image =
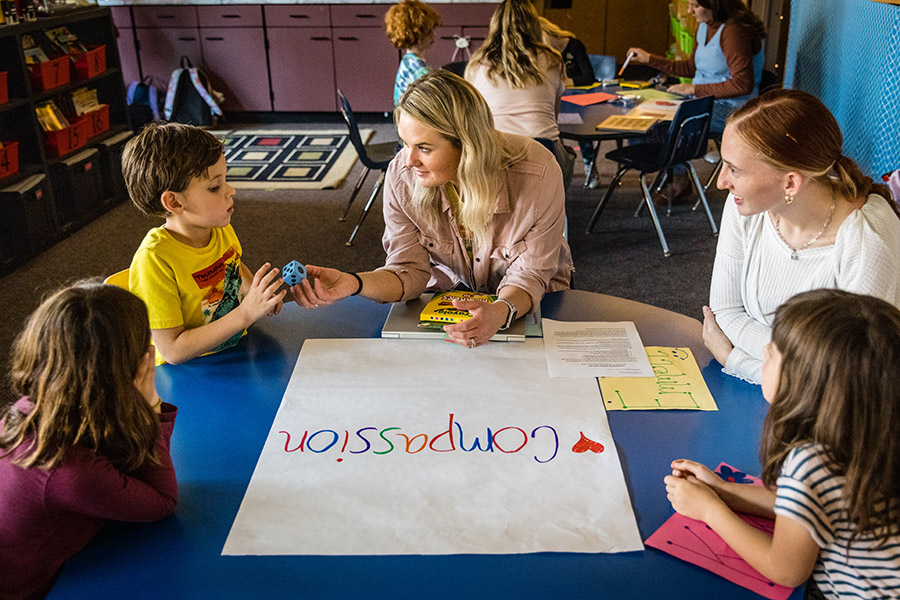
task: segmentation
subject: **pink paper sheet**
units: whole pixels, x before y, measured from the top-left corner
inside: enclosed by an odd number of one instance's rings
[[[594,93],[566,95],[561,97],[561,100],[582,106],[600,103],[616,98],[616,95],[602,92],[596,92]]]
[[[786,600],[794,589],[776,584],[767,579],[749,565],[714,532],[703,522],[688,518],[676,513],[645,541],[646,545],[656,548],[688,562],[697,565],[741,586],[772,600]],[[761,481],[757,478],[742,473],[722,462],[716,469],[717,473],[727,472],[726,480],[761,486]],[[774,528],[774,521],[762,517],[740,514],[742,520],[757,528],[770,534]]]

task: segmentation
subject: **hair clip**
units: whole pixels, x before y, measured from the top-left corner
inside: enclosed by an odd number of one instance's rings
[[[799,143],[797,139],[789,133],[785,133],[786,136],[796,143]]]

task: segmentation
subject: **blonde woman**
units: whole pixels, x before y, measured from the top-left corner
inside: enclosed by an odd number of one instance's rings
[[[545,42],[539,18],[530,0],[505,0],[498,5],[491,21],[488,35],[483,46],[474,53],[466,69],[465,77],[484,97],[493,115],[496,127],[499,131],[549,140],[554,149],[554,153],[563,173],[564,184],[567,188],[572,175],[574,152],[560,141],[557,120],[561,96],[565,88],[565,66],[560,52]]]
[[[307,272],[315,281],[314,289],[307,280],[291,288],[297,303],[309,309],[357,294],[381,303],[413,300],[427,290],[447,290],[459,287],[495,294],[501,299],[491,305],[475,301],[453,303],[459,308],[470,311],[474,318],[444,327],[451,341],[472,349],[486,343],[492,336],[537,307],[545,292],[568,289],[573,268],[570,249],[564,238],[565,210],[561,173],[552,157],[535,140],[496,131],[487,103],[470,83],[445,70],[431,72],[410,85],[395,110],[395,122],[404,147],[388,168],[384,196],[386,265],[374,271],[354,274],[308,264]]]

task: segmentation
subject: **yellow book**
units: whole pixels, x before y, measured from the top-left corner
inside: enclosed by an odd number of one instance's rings
[[[473,317],[468,311],[456,309],[453,305],[451,300],[476,300],[491,303],[495,300],[496,296],[482,293],[463,291],[436,292],[420,314],[420,321],[430,323],[458,323]]]
[[[642,89],[651,87],[653,84],[649,81],[641,81],[633,80],[631,81],[622,81],[619,85],[623,88]]]

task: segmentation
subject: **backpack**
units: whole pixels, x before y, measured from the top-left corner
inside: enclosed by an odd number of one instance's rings
[[[223,116],[223,112],[214,98],[221,100],[223,96],[212,89],[206,76],[200,69],[194,68],[189,58],[184,55],[181,59],[181,68],[174,70],[171,76],[166,96],[164,112],[166,120],[170,121],[199,126],[207,126],[215,124],[219,118]]]
[[[148,76],[140,81],[134,81],[129,84],[126,95],[129,117],[134,129],[140,129],[151,122],[163,120],[160,110],[160,100],[161,92],[153,83],[152,77]]]

